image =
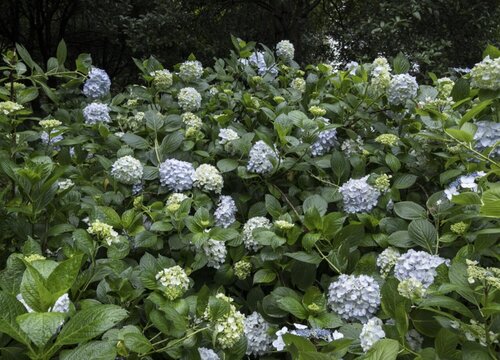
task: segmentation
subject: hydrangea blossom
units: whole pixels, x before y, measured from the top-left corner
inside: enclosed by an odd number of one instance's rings
[[[201,360],[220,360],[220,358],[214,351],[214,350],[202,347],[201,346],[198,350],[200,357]]]
[[[405,336],[405,338],[409,346],[413,351],[418,352],[422,349],[422,344],[424,340],[423,336],[417,331],[414,329],[410,329]]]
[[[364,352],[367,352],[376,342],[385,337],[385,333],[382,327],[383,323],[379,318],[373,317],[365,324],[363,326],[362,330],[360,334],[360,340],[361,346]]]
[[[284,335],[289,332],[287,327],[283,327],[275,333],[276,338],[272,343],[273,347],[278,351],[283,351],[286,345],[283,339],[283,335]]]
[[[184,270],[179,266],[177,265],[172,267],[164,269],[157,273],[155,278],[160,284],[164,289],[165,296],[170,300],[174,300],[180,297],[188,290],[189,286],[189,278]]]
[[[68,293],[65,293],[58,298],[53,306],[47,311],[52,312],[68,313],[70,309],[70,301]]]
[[[202,249],[204,253],[208,260],[207,266],[212,268],[219,269],[220,265],[224,263],[227,255],[227,249],[225,244],[223,241],[219,241],[212,239],[210,239],[202,245]]]
[[[180,90],[178,96],[178,102],[180,107],[185,111],[194,111],[198,110],[201,106],[202,97],[199,92],[195,89],[191,87],[187,87]]]
[[[404,105],[406,101],[415,98],[417,94],[418,86],[415,77],[408,74],[399,74],[394,76],[391,80],[387,91],[387,95],[389,103],[396,105]]]
[[[192,178],[195,186],[205,191],[213,191],[216,193],[220,193],[223,187],[223,180],[222,176],[217,168],[211,165],[207,164],[201,164],[196,170]]]
[[[244,258],[234,264],[234,272],[237,278],[241,280],[243,280],[247,278],[250,274],[252,269],[252,265],[250,261],[246,258]]]
[[[314,157],[323,155],[327,153],[333,149],[338,144],[337,137],[337,133],[336,129],[330,129],[328,130],[324,130],[319,133],[317,138],[315,142],[311,146],[311,155]]]
[[[371,84],[377,93],[381,93],[385,91],[385,90],[389,85],[391,79],[391,75],[390,73],[391,69],[386,58],[384,57],[379,57],[372,62],[371,80]]]
[[[220,318],[216,319],[209,319],[214,321],[213,328],[216,334],[216,340],[222,349],[230,348],[235,345],[244,334],[244,325],[245,317],[243,314],[236,310],[236,308],[232,303],[233,299],[220,293],[215,296],[219,299],[229,303],[229,312]]]
[[[365,323],[377,310],[380,304],[380,287],[373,277],[365,275],[349,275],[341,274],[338,279],[330,284],[328,294],[328,302],[332,310],[338,314],[343,318],[347,320],[358,320]]]
[[[344,68],[345,68],[345,70],[349,72],[350,75],[355,75],[356,73],[357,68],[359,67],[359,63],[355,61],[351,61],[347,63]]]
[[[260,140],[253,145],[249,153],[249,161],[247,165],[247,171],[260,174],[266,174],[270,173],[273,169],[273,164],[271,159],[277,160],[277,156],[273,149],[267,145],[264,141]]]
[[[306,91],[306,83],[304,79],[302,78],[295,78],[291,81],[290,86],[291,88],[303,93]]]
[[[488,121],[479,121],[474,124],[478,127],[474,136],[476,150],[481,151],[487,148],[493,148],[493,149],[489,155],[495,157],[500,157],[500,147],[498,143],[500,140],[500,123]],[[494,149],[495,144],[498,145]]]
[[[222,195],[219,200],[218,205],[214,213],[215,223],[216,225],[224,228],[228,227],[236,221],[235,216],[237,210],[236,205],[232,197],[226,195]]]
[[[166,186],[170,190],[179,192],[191,189],[193,185],[193,179],[195,171],[193,165],[187,162],[174,159],[168,159],[160,164],[159,171],[160,182],[162,186]]]
[[[47,119],[39,121],[39,125],[44,129],[48,129],[57,127],[63,124],[62,123],[62,122],[58,120],[54,119]]]
[[[262,246],[256,241],[253,235],[253,231],[258,228],[263,228],[270,229],[272,225],[268,219],[264,217],[256,216],[258,217],[253,217],[248,220],[245,224],[243,228],[243,241],[246,249],[255,251],[259,250]]]
[[[311,339],[318,340],[322,340],[328,342],[344,338],[343,334],[337,331],[332,331],[327,329],[313,328],[308,328],[307,326],[299,324],[294,324],[296,329],[290,331],[290,335],[291,334]]]
[[[496,90],[500,89],[500,57],[492,59],[487,55],[482,61],[474,66],[470,72],[471,76],[471,86],[477,88],[491,90]]]
[[[362,138],[358,136],[355,140],[351,139],[346,139],[341,145],[341,149],[347,156],[358,155],[362,153],[364,149],[363,148],[364,143],[363,142]]]
[[[83,114],[86,124],[91,125],[102,123],[110,123],[111,119],[109,113],[110,109],[109,109],[108,105],[100,103],[92,103],[88,105],[83,109]]]
[[[190,112],[186,112],[181,115],[181,119],[184,124],[188,127],[199,129],[202,125],[203,124],[201,118],[194,114]]]
[[[98,219],[91,223],[87,230],[88,233],[97,236],[101,240],[103,240],[109,247],[114,243],[120,242],[120,238],[118,234],[111,225],[104,223]]]
[[[468,189],[474,192],[477,192],[478,188],[476,181],[479,178],[486,175],[486,173],[482,171],[476,172],[466,175],[461,176],[450,184],[444,192],[448,200],[452,200],[452,196],[460,194],[459,189]]]
[[[203,74],[203,67],[200,61],[186,61],[180,65],[179,71],[179,75],[182,80],[186,82],[190,82],[195,81],[201,78]]]
[[[442,99],[446,99],[450,97],[455,83],[454,81],[447,77],[443,77],[443,78],[438,79],[436,83],[436,88],[438,92],[438,97]]]
[[[4,101],[0,102],[0,114],[7,115],[23,109],[24,108],[23,105],[10,101]]]
[[[57,186],[58,185],[60,191],[64,191],[74,186],[74,182],[70,179],[62,179],[57,182]]]
[[[171,87],[173,83],[173,77],[171,73],[167,69],[163,69],[161,70],[157,70],[150,73],[150,74],[153,78],[153,79],[152,83],[155,88],[160,91],[164,91]]]
[[[343,199],[344,209],[346,213],[359,213],[368,212],[376,206],[381,192],[369,184],[368,184],[367,180],[369,176],[358,179],[351,179],[342,185],[339,189]]]
[[[391,270],[394,266],[399,258],[400,254],[398,250],[392,247],[388,247],[388,248],[378,255],[376,262],[377,265],[380,269],[381,274],[384,278],[387,277]]]
[[[59,142],[63,140],[64,138],[62,134],[57,134],[58,132],[57,130],[53,129],[49,131],[51,132],[49,137],[49,132],[45,131],[42,132],[40,136],[41,142],[45,145],[52,145]],[[55,147],[56,150],[60,149],[58,148],[60,147]]]
[[[295,52],[294,46],[293,45],[290,41],[286,40],[281,40],[276,46],[276,53],[278,57],[287,62],[293,60]]]
[[[110,90],[111,83],[110,79],[108,75],[104,70],[97,68],[93,67],[88,73],[88,77],[84,85],[83,90],[84,95],[92,99],[100,98],[108,94]]]
[[[425,297],[427,291],[422,282],[414,278],[409,278],[402,281],[398,284],[398,293],[402,296],[413,301],[416,301]]]
[[[188,198],[188,196],[184,194],[180,193],[172,193],[168,198],[166,203],[166,207],[168,211],[173,212],[177,211],[179,209],[180,205],[184,200]]]
[[[434,281],[434,277],[437,275],[436,268],[440,265],[444,263],[448,265],[449,264],[449,260],[440,257],[436,255],[432,255],[424,251],[417,251],[410,249],[404,254],[400,256],[395,265],[394,272],[396,278],[401,281],[411,278],[421,281],[425,288],[429,287]]]
[[[118,159],[113,163],[111,171],[111,175],[118,181],[122,183],[131,185],[136,184],[141,182],[143,175],[143,166],[141,162],[130,155],[126,155]]]
[[[258,312],[253,312],[252,314],[246,317],[244,324],[244,333],[247,339],[247,349],[246,354],[249,355],[259,356],[263,355],[271,350],[271,344],[273,339],[268,333],[270,328],[269,324],[265,320]]]
[[[274,65],[269,66],[266,64],[265,57],[263,52],[256,51],[249,57],[248,61],[243,61],[244,64],[247,63],[257,67],[258,69],[258,75],[263,76],[267,74],[271,74],[272,76],[276,76],[278,72]]]
[[[223,145],[232,141],[237,140],[240,138],[238,134],[233,130],[229,128],[223,128],[225,129],[220,129],[218,136],[220,138],[219,142],[222,146]]]

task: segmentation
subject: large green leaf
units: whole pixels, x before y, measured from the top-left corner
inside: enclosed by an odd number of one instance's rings
[[[29,344],[29,340],[25,333],[21,329],[16,321],[16,317],[26,312],[25,308],[16,298],[16,297],[3,291],[0,291],[0,333],[4,333],[23,344]]]
[[[61,352],[60,360],[90,360],[88,359],[97,360],[114,360],[116,356],[116,345],[112,343],[103,341],[94,341],[79,346],[73,350],[65,351]]]
[[[365,360],[396,360],[398,355],[399,349],[399,345],[398,341],[390,339],[383,339],[376,342],[373,346],[362,359]]]
[[[58,297],[69,290],[72,286],[78,275],[83,255],[78,254],[60,263],[49,276],[47,280],[47,286],[48,290],[52,292],[53,296]]]
[[[438,234],[436,229],[432,223],[427,220],[423,219],[418,219],[411,222],[408,228],[408,233],[412,241],[417,245],[423,248],[428,250],[429,252],[433,252],[437,241]]]
[[[45,345],[50,339],[50,338],[56,334],[57,330],[63,323],[65,318],[65,314],[57,312],[51,312],[39,313],[33,312],[19,315],[16,320],[20,327],[28,336],[35,345],[41,347]]]

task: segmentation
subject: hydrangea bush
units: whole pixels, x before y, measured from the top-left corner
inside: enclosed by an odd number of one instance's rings
[[[168,70],[154,58],[136,61],[141,79],[116,94],[104,69],[94,67],[89,54],[82,54],[69,69],[63,42],[44,68],[34,62],[22,45],[4,54],[0,84],[0,178],[1,186],[0,357],[4,359],[355,359],[384,360],[407,359],[496,359],[500,350],[500,212],[499,51],[490,45],[483,60],[462,78],[429,76],[428,82],[418,84],[405,57],[379,58],[368,64],[352,63],[342,71],[322,63],[301,68],[294,61],[295,49],[290,41],[281,41],[273,50],[232,37],[234,48],[227,58],[203,65],[193,57]]]

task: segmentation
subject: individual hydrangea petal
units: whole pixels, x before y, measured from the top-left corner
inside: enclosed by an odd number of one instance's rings
[[[136,184],[141,182],[143,175],[143,166],[141,162],[133,157],[129,155],[122,157],[118,159],[113,163],[111,171],[111,175],[118,181],[122,183],[131,185]]]
[[[177,265],[172,267],[164,269],[157,273],[155,278],[160,284],[164,289],[165,296],[170,300],[174,300],[182,296],[189,288],[189,278],[184,270],[179,266]]]
[[[179,75],[182,80],[186,82],[192,82],[197,80],[201,78],[203,74],[203,67],[200,61],[186,61],[180,65],[179,71]]]
[[[235,216],[237,210],[236,205],[232,197],[224,195],[220,197],[218,205],[214,213],[215,223],[218,226],[226,228],[228,227],[236,221]]]
[[[112,122],[109,113],[110,109],[109,109],[108,105],[100,103],[92,103],[88,105],[83,109],[83,114],[86,124],[91,125],[102,123],[107,123]]]
[[[500,89],[500,57],[492,59],[487,55],[481,62],[476,64],[470,72],[471,80],[471,86],[479,89],[496,90]]]
[[[294,59],[295,49],[293,45],[290,41],[286,40],[281,40],[276,46],[276,55],[286,62],[289,62]]]
[[[253,236],[252,231],[258,228],[263,228],[270,229],[272,225],[270,221],[267,218],[258,216],[259,217],[253,217],[248,220],[245,224],[243,228],[243,241],[246,249],[256,251],[260,249],[263,245],[258,244]]]
[[[273,169],[273,164],[271,158],[277,160],[277,156],[273,149],[268,146],[264,141],[260,140],[252,146],[249,155],[249,161],[247,165],[247,171],[260,174],[266,174],[270,173]]]
[[[389,103],[395,105],[404,105],[408,99],[410,100],[416,97],[418,89],[418,85],[416,81],[415,77],[408,74],[398,74],[393,77],[390,82],[389,87],[387,91],[387,95]]]
[[[191,87],[187,87],[180,90],[178,96],[178,102],[180,107],[185,111],[194,111],[198,110],[201,106],[202,97],[199,92],[195,89]]]
[[[100,98],[108,94],[110,90],[111,83],[110,79],[108,75],[104,70],[94,67],[88,72],[88,77],[84,85],[83,90],[84,95],[92,99]]]
[[[424,251],[416,251],[411,249],[399,257],[395,265],[394,274],[397,279],[401,281],[412,278],[419,281],[423,284],[424,288],[428,288],[434,281],[434,279],[437,274],[436,268],[442,264],[449,264],[449,260],[440,257],[436,255],[432,255]]]
[[[194,174],[192,178],[195,186],[205,191],[213,191],[216,193],[220,193],[223,187],[223,180],[222,176],[217,168],[211,165],[207,164],[202,164],[196,169]]]
[[[360,179],[351,179],[342,185],[339,189],[343,199],[344,209],[346,213],[362,213],[371,211],[377,204],[379,196],[381,195],[379,190],[367,183],[368,175]]]
[[[373,277],[365,275],[349,275],[341,274],[338,279],[330,284],[328,292],[328,302],[332,310],[338,314],[343,318],[347,320],[357,320],[365,322],[375,314],[380,304],[381,298],[379,285]]]
[[[364,352],[367,352],[376,342],[385,337],[385,333],[382,327],[383,323],[379,318],[373,317],[365,324],[363,326],[362,330],[360,334],[360,340],[361,346]]]
[[[260,356],[265,354],[271,350],[271,346],[273,339],[268,333],[270,326],[260,314],[254,311],[252,314],[246,317],[244,324],[244,333],[247,339],[247,347],[246,354],[249,355]]]
[[[193,179],[195,171],[193,165],[187,162],[174,159],[168,159],[160,164],[159,171],[160,183],[167,188],[172,191],[180,192],[191,189],[193,185]]]

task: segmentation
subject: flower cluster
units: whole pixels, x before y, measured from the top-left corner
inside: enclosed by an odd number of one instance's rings
[[[221,227],[226,228],[232,225],[236,221],[235,216],[237,210],[235,202],[231,196],[222,195],[219,199],[219,202],[216,209],[214,213],[215,223],[216,225]]]
[[[478,262],[467,259],[466,262],[467,266],[468,282],[473,285],[477,281],[488,284],[488,285],[500,290],[500,268],[491,267],[485,268],[478,266]]]
[[[369,176],[358,179],[351,179],[342,185],[339,189],[343,199],[344,211],[348,213],[359,213],[368,212],[376,206],[381,192],[369,184],[368,184],[367,180]]]
[[[197,130],[201,128],[202,124],[203,124],[201,118],[194,114],[190,112],[186,112],[181,115],[181,119],[184,124],[189,128],[193,128]]]
[[[187,162],[174,159],[168,159],[160,164],[159,170],[159,174],[160,180],[161,185],[167,187],[169,190],[178,192],[192,189],[193,183],[193,179],[195,171],[193,165]]]
[[[244,325],[245,317],[243,314],[236,310],[236,308],[232,303],[233,299],[220,293],[215,296],[221,300],[228,302],[230,306],[229,312],[220,318],[215,320],[213,327],[216,334],[216,340],[223,350],[224,349],[231,348],[244,334]]]
[[[200,347],[198,350],[200,357],[201,360],[220,360],[220,357],[211,349]]]
[[[295,49],[293,45],[290,41],[286,40],[281,40],[283,41],[278,42],[276,46],[276,55],[284,61],[286,62],[290,62],[294,57],[295,53]]]
[[[484,347],[488,346],[488,339],[487,339],[485,326],[472,319],[471,318],[470,324],[466,324],[461,322],[455,321],[451,321],[451,327],[458,330],[465,335],[465,337],[468,341],[477,342]],[[499,343],[499,335],[489,330],[488,336],[490,342],[495,344]]]
[[[400,255],[399,251],[395,248],[389,247],[379,254],[376,261],[377,266],[380,270],[382,277],[387,277],[392,269],[396,263]]]
[[[274,224],[278,229],[283,230],[288,230],[293,228],[294,226],[294,224],[289,222],[285,220],[276,220],[274,223]]]
[[[389,103],[395,105],[404,105],[407,101],[412,99],[416,97],[417,93],[418,87],[415,77],[407,74],[400,74],[394,76],[391,80],[387,91],[387,95]]]
[[[198,110],[201,106],[202,97],[199,92],[195,89],[191,87],[182,88],[179,92],[178,97],[178,102],[180,107],[185,111],[194,111]]]
[[[234,264],[234,271],[235,275],[238,279],[243,280],[247,278],[250,274],[252,269],[252,265],[250,261],[248,259],[244,258]]]
[[[178,210],[182,202],[183,201],[188,198],[188,196],[184,194],[180,193],[174,193],[170,194],[166,202],[166,207],[167,211],[172,212],[174,212]]]
[[[371,76],[371,84],[374,89],[376,93],[383,93],[388,86],[391,80],[391,75],[390,73],[391,69],[388,63],[386,58],[382,57],[378,57],[380,58],[375,59],[372,65]]]
[[[182,296],[189,288],[189,278],[184,270],[179,266],[177,265],[172,267],[164,269],[157,273],[155,278],[160,284],[163,288],[166,297],[170,300],[174,300]]]
[[[500,89],[500,57],[492,59],[487,55],[482,61],[474,66],[470,72],[471,80],[471,86],[477,88],[491,90],[496,90]]]
[[[104,223],[97,219],[87,228],[87,233],[97,236],[101,240],[103,240],[109,247],[114,243],[120,242],[120,238],[118,234],[111,225]]]
[[[43,144],[48,145],[52,145],[61,141],[64,139],[63,135],[54,129],[53,129],[49,131],[51,132],[44,131],[41,133],[40,138]],[[59,146],[54,149],[59,150]]]
[[[345,139],[341,145],[341,150],[344,152],[346,156],[350,156],[363,153],[364,149],[363,148],[364,144],[362,139],[359,136],[355,139]]]
[[[411,249],[399,257],[395,265],[394,272],[396,278],[401,281],[412,278],[421,282],[426,289],[434,282],[434,278],[437,274],[436,268],[442,264],[449,264],[449,261],[436,255],[432,255],[423,251],[416,251]]]
[[[311,146],[311,154],[313,157],[320,156],[324,155],[333,149],[338,144],[337,137],[337,133],[336,129],[331,129],[327,130],[324,130],[319,133],[317,138]]]
[[[264,54],[263,52],[255,51],[250,57],[247,61],[243,61],[244,64],[247,63],[252,65],[258,68],[258,73],[260,76],[264,76],[267,74],[271,74],[272,76],[276,76],[278,72],[274,65],[269,66],[267,65],[265,59]]]
[[[257,217],[253,217],[248,220],[245,224],[243,228],[243,236],[242,234],[244,244],[246,249],[255,251],[259,250],[262,246],[257,242],[253,235],[253,231],[258,228],[262,228],[269,229],[271,228],[271,222],[267,218],[258,216]]]
[[[500,157],[500,147],[498,143],[500,140],[500,123],[488,121],[479,121],[474,124],[478,127],[474,135],[475,145],[476,150],[481,151],[485,150],[487,148],[492,148],[490,156],[496,157]]]
[[[74,186],[74,182],[70,179],[62,179],[57,182],[60,191],[64,191]]]
[[[83,89],[84,95],[92,99],[100,98],[108,94],[110,90],[111,83],[110,79],[108,75],[104,70],[97,68],[93,67],[88,74],[88,78],[85,83]]]
[[[39,124],[43,129],[48,129],[57,127],[63,124],[62,123],[62,122],[58,120],[54,119],[48,119],[44,120],[40,120]]]
[[[208,261],[207,266],[212,268],[219,269],[220,265],[224,263],[227,255],[227,249],[225,244],[223,241],[219,241],[212,239],[208,239],[202,246],[203,251]]]
[[[244,333],[247,339],[247,349],[246,354],[249,355],[259,356],[263,355],[271,350],[271,345],[273,338],[269,334],[270,326],[258,312],[254,312],[246,317],[244,324]]]
[[[232,141],[237,140],[240,138],[238,134],[233,130],[229,128],[223,128],[225,129],[220,129],[218,136],[220,138],[219,142],[222,146]]]
[[[358,320],[365,323],[377,310],[380,304],[381,298],[379,285],[373,277],[365,275],[349,275],[341,274],[338,279],[330,284],[328,291],[328,302],[332,310],[338,314],[343,318],[347,320]]]
[[[70,301],[68,293],[65,293],[58,298],[52,307],[47,311],[52,312],[68,313],[70,309]]]
[[[379,143],[384,145],[393,146],[397,145],[399,141],[399,137],[397,135],[391,134],[382,134],[375,138],[375,141]]]
[[[126,155],[118,159],[113,163],[111,171],[111,175],[118,181],[122,183],[131,185],[136,184],[141,182],[143,174],[143,166],[141,162],[130,155]]]
[[[398,293],[402,296],[413,301],[417,301],[424,298],[426,295],[427,291],[422,282],[414,278],[408,278],[401,281],[398,285]]]
[[[436,89],[438,92],[438,97],[441,99],[448,99],[451,95],[453,88],[455,84],[454,81],[447,77],[439,78],[436,82]]]
[[[273,160],[277,160],[277,156],[273,149],[267,145],[264,141],[260,140],[252,146],[252,147],[249,153],[249,161],[247,165],[247,171],[260,174],[266,174],[270,173],[273,169]]]
[[[10,101],[4,101],[0,102],[0,114],[7,115],[9,115],[24,108],[23,105]]]
[[[385,333],[382,327],[383,323],[379,318],[373,317],[366,322],[363,326],[360,335],[360,340],[361,346],[364,352],[367,352],[376,342],[385,337]]]
[[[219,195],[223,187],[223,180],[222,176],[217,168],[211,165],[207,164],[203,164],[198,167],[194,173],[192,178],[195,186],[205,191],[213,191]]]
[[[182,63],[179,68],[179,76],[183,81],[188,82],[192,82],[197,80],[201,78],[203,74],[203,67],[200,61],[187,61],[183,63]]]
[[[291,334],[315,340],[322,340],[328,342],[335,340],[341,339],[345,336],[343,334],[337,331],[333,331],[325,329],[313,328],[308,328],[307,326],[299,324],[294,324],[296,329],[290,331],[290,335]]]
[[[457,179],[451,183],[450,183],[448,187],[444,192],[448,200],[452,200],[452,197],[459,194],[459,189],[467,189],[477,193],[478,187],[476,181],[477,179],[486,175],[486,173],[482,171],[465,175],[461,176]]]
[[[152,83],[155,88],[159,91],[165,91],[169,89],[172,85],[173,83],[173,77],[171,73],[167,69],[163,69],[161,70],[157,70],[150,73],[150,74],[153,78]]]
[[[302,78],[295,78],[291,81],[290,86],[291,88],[303,93],[306,91],[306,83],[304,79]]]
[[[100,103],[92,103],[88,105],[83,109],[83,114],[86,124],[91,125],[102,123],[110,123],[111,119],[109,113],[110,109],[109,109],[108,105]]]

